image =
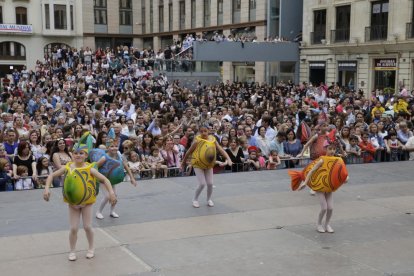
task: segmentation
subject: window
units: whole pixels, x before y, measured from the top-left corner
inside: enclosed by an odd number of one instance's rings
[[[241,19],[241,14],[240,16],[241,10],[241,0],[232,0],[232,5],[233,23],[240,23]]]
[[[145,2],[142,2],[143,4],[141,11],[142,25],[142,33],[146,33],[146,11]]]
[[[55,29],[66,30],[67,28],[66,6],[67,5],[54,5],[54,21]]]
[[[195,28],[196,24],[196,2],[195,0],[191,0],[191,28]]]
[[[269,9],[269,13],[268,17],[269,21],[268,26],[268,36],[274,37],[279,36],[280,36],[280,0],[276,0],[278,1],[270,1],[269,5],[270,5]]]
[[[180,24],[180,28],[181,30],[185,29],[185,1],[180,1],[179,4],[179,12]]]
[[[414,22],[414,3],[412,6],[412,11],[411,22]]]
[[[95,24],[107,25],[107,1],[105,0],[94,0],[94,10]]]
[[[45,25],[46,29],[50,29],[50,11],[49,4],[45,4]]]
[[[312,42],[312,44],[321,44],[322,40],[326,39],[326,10],[318,10],[314,11],[314,31],[311,36]]]
[[[345,6],[340,6],[336,8],[336,27],[334,40],[335,42],[342,41],[349,41],[350,33],[350,23],[351,11],[351,7],[352,6],[349,5]]]
[[[169,31],[172,31],[173,27],[173,5],[171,0],[169,2],[168,8],[169,20]]]
[[[380,1],[372,2],[371,16],[370,39],[371,40],[377,40],[386,39],[387,37],[388,21],[388,17],[389,5],[388,0],[384,1]]]
[[[153,11],[153,1],[150,1],[150,33],[153,33],[153,24],[154,26],[153,21],[154,16]]]
[[[27,25],[27,9],[23,7],[16,7],[16,24]]]
[[[218,0],[217,7],[217,25],[222,25],[223,23],[223,0]]]
[[[249,21],[255,21],[256,19],[256,0],[250,0],[249,3]]]
[[[159,32],[164,32],[164,5],[163,0],[160,0],[159,5]]]
[[[120,8],[119,6],[120,14],[120,25],[126,25],[131,26],[132,24],[132,1],[130,0],[120,0]]]
[[[71,30],[74,30],[74,18],[73,9],[73,5],[70,5],[70,16]]]
[[[0,24],[3,24],[3,19],[2,6],[0,6]]]
[[[206,27],[210,26],[211,16],[211,0],[204,0],[204,27]]]
[[[7,41],[8,42],[4,42],[0,43],[0,59],[11,60],[25,60],[26,58],[25,48],[24,45],[17,42],[13,42]]]

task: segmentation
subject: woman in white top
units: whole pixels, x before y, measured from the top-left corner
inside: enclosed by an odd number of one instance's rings
[[[268,157],[270,153],[270,143],[266,137],[266,129],[264,126],[260,126],[262,127],[259,127],[258,132],[259,136],[256,139],[256,143],[258,147],[259,147],[261,151],[263,156]]]

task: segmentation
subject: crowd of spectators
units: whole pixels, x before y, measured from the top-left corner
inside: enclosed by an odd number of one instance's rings
[[[9,80],[3,82],[1,87],[0,142],[0,190],[42,188],[45,176],[69,162],[71,158],[71,148],[87,130],[95,137],[95,147],[105,148],[108,138],[116,143],[128,163],[136,178],[151,178],[192,174],[191,161],[183,171],[179,170],[181,160],[201,125],[207,126],[234,162],[233,167],[224,167],[221,157],[217,155],[217,166],[215,171],[243,171],[273,169],[298,166],[307,156],[302,147],[313,134],[321,130],[321,125],[325,124],[328,130],[336,130],[340,146],[337,152],[349,163],[414,160],[413,120],[414,116],[414,94],[403,88],[394,95],[384,94],[382,90],[373,91],[370,98],[362,91],[356,91],[337,85],[280,82],[273,86],[267,84],[223,82],[215,85],[204,85],[199,82],[195,88],[182,87],[179,80],[169,80],[166,75],[158,72],[150,62],[142,63],[143,57],[150,57],[149,51],[133,48],[132,56],[140,58],[131,58],[129,48],[120,46],[114,49],[92,51],[88,48],[78,51],[72,49],[68,52],[58,49],[30,69],[15,70]],[[61,186],[62,180],[56,179],[53,186]]]

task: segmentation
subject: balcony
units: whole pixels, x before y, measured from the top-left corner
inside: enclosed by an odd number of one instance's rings
[[[321,31],[310,32],[310,41],[312,45],[323,44],[324,44],[323,41],[324,40],[326,39],[326,33]]]
[[[336,43],[347,42],[345,43],[349,42],[350,38],[350,29],[348,28],[344,28],[346,29],[341,29],[331,30],[331,42]]]
[[[374,26],[366,27],[365,30],[365,42],[371,41],[386,40],[387,38],[388,25],[372,25]]]
[[[299,47],[297,43],[289,42],[280,42],[276,43],[270,42],[247,42],[243,43],[239,42],[234,42],[225,41],[221,42],[193,42],[193,60],[200,61],[222,61],[245,62],[251,62],[262,61],[266,62],[281,61],[288,61],[297,62],[299,59]]]
[[[414,33],[413,22],[410,22],[406,24],[406,39],[413,39],[414,37]]]

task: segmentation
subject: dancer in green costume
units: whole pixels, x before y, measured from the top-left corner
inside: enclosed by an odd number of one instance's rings
[[[89,260],[94,257],[94,245],[92,225],[92,206],[96,199],[96,179],[106,187],[110,196],[110,202],[114,205],[117,200],[109,180],[94,168],[95,164],[86,163],[85,160],[88,156],[88,146],[76,144],[73,149],[72,162],[70,162],[64,167],[56,171],[47,178],[43,197],[45,201],[49,201],[51,192],[49,188],[54,178],[65,174],[65,179],[63,189],[63,195],[64,201],[68,203],[69,212],[70,230],[69,238],[70,248],[69,260],[74,262],[77,258],[75,252],[78,231],[81,215],[89,246],[86,256]]]

